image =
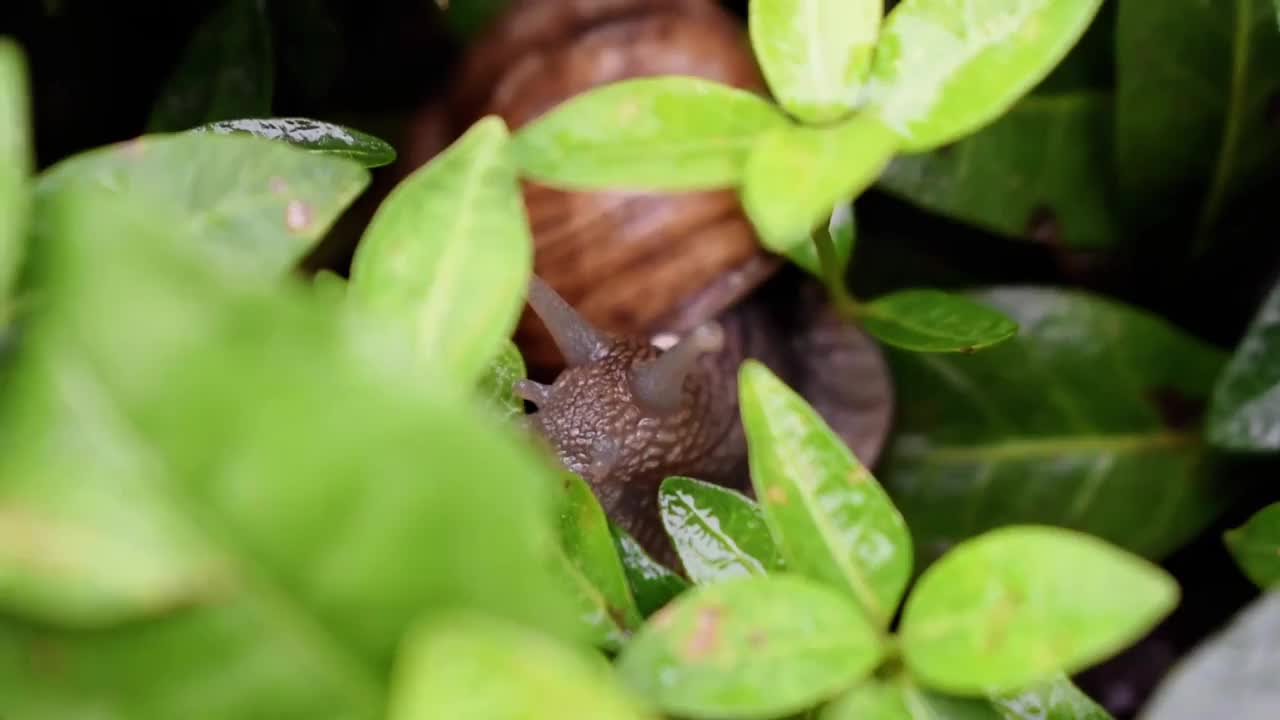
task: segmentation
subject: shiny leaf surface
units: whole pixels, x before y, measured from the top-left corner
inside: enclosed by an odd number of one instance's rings
[[[735,578],[693,588],[651,619],[625,648],[616,665],[624,681],[640,695],[651,698],[666,713],[703,718],[772,718],[798,711],[825,699],[869,673],[883,653],[876,632],[846,596],[819,583],[796,576],[783,574]]]
[[[584,480],[575,474],[566,472],[562,476],[563,496],[560,517],[560,537],[567,557],[598,591],[605,601],[608,613],[622,628],[630,629],[640,626],[642,619],[631,595],[627,580],[613,541],[604,512],[591,489]]]
[[[994,697],[991,702],[1003,720],[1113,720],[1109,714],[1077,687],[1064,674],[1050,679],[1023,690]]]
[[[962,695],[1013,690],[1050,679],[1060,672],[1073,673],[1106,658],[1139,639],[1176,606],[1181,592],[1175,580],[1159,567],[1083,533],[1057,528],[1011,525],[963,542],[923,572],[906,603],[900,628],[904,660],[912,675],[931,688]]]
[[[610,529],[634,598],[641,613],[647,617],[665,605],[674,597],[689,587],[689,582],[665,566],[651,558],[637,541],[623,530],[610,522]]]
[[[1265,299],[1215,386],[1210,405],[1207,434],[1209,441],[1216,446],[1239,451],[1280,451],[1280,285],[1276,285]]]
[[[865,329],[885,343],[917,352],[971,352],[1000,343],[1017,333],[1017,324],[998,311],[959,295],[931,289],[910,289],[895,292],[875,299],[863,307]]]
[[[662,521],[688,575],[695,583],[703,584],[723,579],[752,574],[763,575],[778,568],[777,550],[758,506],[743,494],[713,484],[683,477],[673,477],[665,479],[659,490],[659,507]]]
[[[1224,540],[1235,560],[1246,575],[1262,589],[1280,585],[1280,501],[1258,511],[1244,524],[1225,533]]]
[[[856,600],[874,626],[884,628],[895,611],[911,573],[913,550],[904,520],[876,480],[808,404],[758,361],[746,360],[738,373],[741,414],[746,431],[751,478],[764,515],[789,569],[835,586]]]
[[[397,158],[394,148],[384,141],[371,135],[347,127],[306,118],[249,118],[215,122],[197,127],[192,131],[219,134],[248,134],[289,143],[316,153],[348,158],[361,164],[368,169],[390,164]]]
[[[27,76],[28,67],[25,55],[16,42],[0,37],[0,306],[7,304],[24,254],[30,198],[29,178],[35,161],[32,143],[30,92]],[[4,324],[6,312],[0,314],[0,325]]]

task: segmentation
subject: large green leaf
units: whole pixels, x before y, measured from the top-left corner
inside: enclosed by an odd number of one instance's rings
[[[1210,442],[1219,447],[1242,451],[1280,451],[1280,283],[1272,289],[1253,319],[1244,337],[1215,385],[1209,410],[1207,435]]]
[[[919,352],[973,352],[1005,341],[1017,333],[1017,324],[998,311],[962,296],[933,289],[906,289],[881,296],[862,307],[863,320],[866,330],[887,344]]]
[[[1116,152],[1121,189],[1129,196],[1141,199],[1144,215],[1157,218],[1167,215],[1171,204],[1204,202],[1200,208],[1201,231],[1207,231],[1234,194],[1252,181],[1272,173],[1280,157],[1280,133],[1275,132],[1273,101],[1280,89],[1280,37],[1269,0],[1232,0],[1214,3],[1193,0],[1129,1],[1120,2],[1116,34],[1117,93],[1116,106]]]
[[[775,98],[793,115],[805,122],[821,123],[840,119],[856,107],[865,77],[869,69],[883,11],[883,0],[753,0],[749,5],[749,28],[754,52]]]
[[[0,37],[0,325],[4,324],[8,312],[2,308],[9,303],[26,244],[27,219],[30,203],[29,178],[34,162],[31,132],[30,92],[27,76],[27,64],[24,53],[14,41]]]
[[[878,179],[878,187],[931,211],[1010,236],[1072,248],[1091,249],[1112,247],[1124,237],[1115,212],[1111,149],[1113,121],[1110,96],[1096,92],[1076,92],[1062,95],[1029,95],[991,125],[949,146],[931,152],[897,156]]]
[[[1262,589],[1280,585],[1280,501],[1258,511],[1242,526],[1227,531],[1224,535],[1224,540],[1239,566],[1250,579]]]
[[[981,128],[1009,109],[1051,71],[1085,32],[1103,0],[904,0],[887,16],[876,52],[869,87],[870,109],[904,137],[904,151],[915,152],[936,148]]]
[[[754,574],[766,574],[780,565],[777,550],[758,506],[743,494],[712,484],[680,476],[665,479],[659,490],[660,517],[688,575],[695,583],[706,583],[731,577]]]
[[[489,116],[477,122],[451,146],[399,184],[378,209],[360,241],[351,264],[350,292],[362,307],[404,329],[415,364],[442,371],[447,378],[472,384],[512,334],[523,305],[527,281],[532,268],[532,241],[514,168],[507,153],[509,135],[501,118]]]
[[[911,526],[922,558],[934,557],[951,544],[989,528],[1016,522],[1034,522],[1083,529],[1153,558],[1165,555],[1204,528],[1230,500],[1233,488],[1211,481],[1194,408],[1204,401],[1225,359],[1223,353],[1144,311],[1083,292],[1017,286],[989,288],[969,295],[1012,317],[1020,326],[1020,335],[979,353],[938,355],[891,350],[888,355],[898,391],[897,434],[877,473]]]
[[[682,716],[742,720],[773,718],[803,709],[826,699],[868,674],[883,654],[880,637],[846,596],[819,583],[796,576],[783,574],[771,576],[745,576],[700,586],[681,596],[647,623],[620,654],[617,667],[625,682],[644,697],[651,698],[664,712]]]
[[[523,175],[544,184],[571,189],[688,190],[720,188],[739,184],[751,148],[765,131],[787,125],[787,118],[773,103],[753,93],[694,76],[660,76],[629,79],[605,85],[574,96],[528,124],[514,134],[514,156]]]
[[[900,633],[904,661],[914,677],[931,688],[962,695],[979,695],[1020,689],[1064,673],[1074,673],[1108,657],[1139,639],[1176,606],[1180,593],[1177,582],[1162,569],[1091,536],[1066,529],[1031,526],[1007,526],[961,543],[924,571],[905,604]]]
[[[689,582],[670,569],[650,557],[639,543],[625,531],[610,522],[609,527],[636,603],[642,614],[647,617],[665,605],[674,597],[689,587]]]
[[[605,514],[589,485],[577,474],[566,472],[562,474],[563,495],[560,518],[560,538],[566,554],[576,568],[598,591],[612,620],[624,629],[633,629],[641,624],[642,619],[632,597],[624,571],[614,545]]]
[[[381,139],[351,128],[307,118],[250,118],[214,122],[194,128],[192,132],[208,132],[218,134],[248,134],[289,143],[317,153],[349,158],[370,169],[392,163],[396,157],[394,148]]]
[[[875,479],[805,400],[756,360],[746,360],[738,373],[741,413],[746,432],[752,481],[768,524],[789,569],[826,582],[855,598],[875,626],[884,628],[892,618],[912,571],[913,548],[904,520]]]

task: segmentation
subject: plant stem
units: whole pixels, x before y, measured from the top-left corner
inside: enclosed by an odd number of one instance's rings
[[[842,318],[852,321],[861,317],[861,305],[848,290],[829,230],[825,225],[815,230],[813,237],[818,257],[823,281],[827,288],[830,297],[837,311]]]

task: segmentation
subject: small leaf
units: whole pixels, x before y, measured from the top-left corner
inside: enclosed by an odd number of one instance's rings
[[[665,566],[649,557],[640,544],[625,531],[610,522],[609,527],[635,600],[642,614],[647,617],[665,605],[672,599],[689,587],[689,582]]]
[[[514,383],[526,377],[526,369],[523,357],[516,345],[508,339],[487,367],[478,382],[478,390],[481,397],[497,409],[503,419],[514,420],[525,415],[524,400],[515,394]]]
[[[836,205],[850,201],[872,184],[895,152],[897,140],[893,133],[871,116],[859,115],[841,125],[817,128],[788,126],[773,130],[762,137],[750,154],[741,195],[743,206],[766,248],[778,253],[786,253],[808,240],[814,227],[827,223]]]
[[[750,150],[765,131],[787,125],[787,119],[770,101],[750,92],[694,76],[638,77],[601,86],[570,98],[516,132],[512,150],[523,175],[544,184],[569,189],[600,189],[680,191],[721,188],[739,184]]]
[[[964,696],[1009,691],[1047,680],[1059,673],[1074,673],[1108,657],[1138,640],[1177,605],[1180,590],[1175,580],[1158,567],[1089,535],[1064,529],[1032,526],[1007,526],[959,544],[922,574],[905,605],[901,633],[904,660],[915,678],[935,689]]]
[[[394,667],[387,717],[391,720],[425,720],[430,717],[454,720],[557,720],[569,714],[595,720],[656,720],[655,716],[618,684],[607,665],[523,627],[474,613],[461,612],[440,614],[411,630]]]
[[[912,571],[912,544],[902,518],[876,480],[808,404],[757,360],[746,360],[738,373],[741,411],[747,439],[751,477],[765,517],[789,569],[830,584],[855,598],[876,627],[884,628],[894,614]]]
[[[1109,714],[1077,687],[1064,675],[1059,675],[1024,690],[1003,694],[992,698],[991,702],[1004,720],[1114,720]]]
[[[998,310],[974,302],[962,296],[931,289],[908,289],[885,295],[863,306],[865,328],[883,342],[916,352],[972,352],[1004,341],[1017,333],[1018,325]]]
[[[754,0],[749,5],[749,29],[755,54],[774,96],[788,112],[805,122],[820,123],[837,120],[848,114],[856,107],[864,79],[869,69],[883,11],[883,0]]]
[[[208,132],[218,134],[249,134],[268,139],[282,141],[321,154],[345,157],[360,163],[368,169],[390,164],[397,158],[394,148],[383,140],[351,128],[306,118],[246,118],[210,123],[194,128],[192,132]]]
[[[510,4],[512,0],[435,0],[436,4],[443,8],[446,22],[452,31],[463,37],[472,37],[486,28]]]
[[[989,702],[976,699],[951,697],[928,691],[905,681],[889,682],[871,681],[854,689],[823,710],[818,720],[1001,720]]]
[[[828,225],[828,230],[836,255],[840,277],[844,278],[856,244],[857,228],[853,203],[835,206]],[[824,279],[819,257],[813,242],[802,242],[785,253],[790,261],[819,279]]]
[[[879,115],[885,123],[903,136],[905,152],[920,152],[935,148],[975,131],[1000,116],[1047,75],[1081,37],[1102,4],[1102,0],[904,0],[889,13],[881,32],[868,86],[870,97],[868,111]]]
[[[1224,540],[1237,563],[1252,582],[1264,589],[1280,585],[1280,501],[1265,507],[1254,514],[1241,526],[1228,531],[1224,535]]]
[[[662,521],[688,575],[696,583],[703,584],[726,578],[755,574],[763,575],[778,567],[777,551],[758,506],[740,493],[717,485],[683,477],[673,477],[665,479],[659,490],[659,505]]]
[[[27,221],[30,208],[30,176],[34,163],[31,130],[30,90],[27,77],[27,61],[22,49],[12,40],[0,37],[0,306],[8,307],[24,255],[27,233]],[[7,324],[0,317],[0,326]]]
[[[867,675],[884,653],[875,631],[845,596],[813,581],[786,574],[735,578],[693,588],[649,620],[623,651],[616,666],[624,681],[642,696],[650,698],[666,713],[703,718],[768,719],[813,706]]]
[[[1280,450],[1280,283],[1270,291],[1252,321],[1244,337],[1216,382],[1210,402],[1207,436],[1212,444],[1229,450],[1263,452]]]
[[[502,119],[490,115],[476,123],[452,145],[399,184],[379,207],[357,247],[351,266],[350,290],[363,307],[404,325],[415,362],[444,371],[445,377],[472,384],[511,336],[523,305],[527,279],[532,269],[532,242],[515,173],[507,155],[508,135]]]
[[[605,515],[593,492],[584,480],[574,473],[566,472],[562,474],[564,494],[560,517],[560,536],[566,555],[604,598],[610,615],[623,629],[632,629],[641,625],[642,619],[631,595],[623,568],[613,542]]]
[[[560,587],[564,588],[572,603],[579,627],[587,642],[596,647],[609,652],[616,652],[622,648],[628,637],[628,632],[621,617],[613,612],[608,599],[583,572],[564,550],[557,547],[550,557],[546,572]]]

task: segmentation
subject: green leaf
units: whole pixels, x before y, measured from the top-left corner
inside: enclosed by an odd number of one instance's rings
[[[703,584],[731,577],[756,574],[763,575],[779,567],[777,550],[758,506],[741,493],[709,483],[683,477],[669,477],[659,487],[659,507],[662,521],[688,575],[695,583]]]
[[[665,605],[673,598],[689,587],[689,582],[665,566],[649,557],[640,544],[625,531],[610,522],[610,530],[635,600],[642,614],[647,617]]]
[[[437,617],[412,629],[394,668],[388,720],[425,720],[432,717],[454,720],[558,720],[568,713],[597,720],[652,720],[656,717],[622,689],[607,665],[522,627],[473,613],[459,613]]]
[[[917,352],[971,352],[1003,342],[1017,333],[1018,325],[998,311],[958,295],[932,289],[909,289],[894,292],[871,301],[862,307],[864,326],[869,332],[885,343]]]
[[[704,718],[771,718],[804,709],[833,695],[868,674],[884,653],[876,633],[846,596],[803,577],[784,575],[737,577],[692,589],[650,620],[623,651],[616,666],[624,681],[642,696],[650,698],[666,713]]]
[[[481,397],[497,409],[501,417],[507,420],[517,420],[525,415],[524,400],[515,394],[514,383],[526,377],[526,368],[523,357],[516,345],[508,339],[487,367],[478,382],[478,390]]]
[[[1018,336],[976,354],[924,354],[888,348],[897,401],[894,439],[876,472],[911,526],[922,564],[957,541],[994,527],[1015,522],[1060,525],[1092,533],[1149,557],[1160,558],[1197,534],[1229,503],[1237,489],[1212,480],[1197,414],[1225,360],[1224,353],[1145,311],[1087,293],[1047,288],[1004,286],[967,293],[968,297],[1003,312],[1020,325]]]
[[[606,517],[592,490],[584,480],[574,473],[564,472],[562,478],[564,495],[560,515],[560,538],[566,554],[576,567],[598,590],[606,602],[609,614],[623,629],[632,629],[641,625],[642,619],[632,597],[621,562],[615,548]]]
[[[436,4],[444,9],[445,19],[452,31],[464,37],[472,37],[486,28],[510,4],[511,0],[435,0]]]
[[[1180,592],[1176,581],[1160,568],[1089,535],[1064,529],[1032,526],[1008,526],[963,542],[923,572],[905,605],[901,627],[903,659],[913,676],[931,688],[964,696],[1013,690],[1050,679],[1060,672],[1073,673],[1106,658],[1139,639],[1176,606]]]
[[[1103,0],[902,0],[888,16],[883,27],[868,85],[870,111],[903,136],[905,152],[920,152],[936,148],[974,132],[1010,109],[1059,63],[1087,29]]]
[[[628,630],[620,613],[615,614],[607,598],[568,555],[565,551],[560,550],[551,557],[546,571],[569,596],[573,605],[579,629],[585,640],[593,646],[614,654],[622,648],[628,637]]]
[[[1026,689],[997,696],[991,701],[1003,720],[1113,720],[1109,714],[1078,688],[1064,675],[1059,675]]]
[[[749,5],[749,29],[754,52],[774,96],[787,111],[804,122],[819,123],[835,121],[850,113],[857,105],[863,82],[870,66],[883,12],[883,0],[753,0]]]
[[[1144,706],[1138,720],[1202,720],[1208,718],[1230,718],[1234,720],[1271,720],[1280,704],[1280,688],[1274,680],[1280,672],[1280,591],[1271,591],[1260,596],[1247,606],[1224,628],[1217,631],[1189,653],[1165,677]]]
[[[1280,501],[1270,505],[1255,513],[1241,526],[1227,531],[1224,535],[1224,541],[1237,563],[1249,579],[1262,589],[1280,585]]]
[[[1263,452],[1280,450],[1280,283],[1270,291],[1252,321],[1245,335],[1214,386],[1209,409],[1207,436],[1211,444],[1231,450]]]
[[[873,680],[852,690],[823,710],[817,720],[999,720],[999,716],[988,702],[975,699],[951,697],[928,691],[907,681],[885,682]]]
[[[905,523],[877,481],[807,403],[757,360],[744,361],[739,372],[739,392],[753,484],[767,522],[789,569],[830,584],[853,597],[876,627],[884,628],[893,615],[911,574],[913,550]]]
[[[87,188],[112,193],[122,202],[144,204],[156,212],[181,217],[188,231],[183,236],[210,259],[246,276],[275,278],[289,271],[319,241],[350,202],[368,186],[370,172],[347,160],[316,155],[288,145],[247,136],[185,134],[150,137],[91,150],[62,161],[43,172],[36,185],[36,228],[52,214],[45,208],[60,195]]]
[[[1125,197],[1140,198],[1143,204],[1134,210],[1145,218],[1157,219],[1167,216],[1170,207],[1191,206],[1199,211],[1201,233],[1208,231],[1228,202],[1252,181],[1269,176],[1280,159],[1280,133],[1275,133],[1274,112],[1269,106],[1280,91],[1280,38],[1268,0],[1238,0],[1209,4],[1193,0],[1169,0],[1165,2],[1120,2],[1116,33],[1116,147],[1118,178]]]
[[[270,26],[263,0],[226,0],[197,28],[182,57],[161,91],[147,122],[147,133],[180,131],[205,123],[242,117],[262,117],[271,115],[275,70]]]
[[[194,128],[192,132],[206,132],[218,134],[247,134],[288,143],[321,154],[348,158],[361,164],[368,169],[391,164],[397,157],[393,147],[381,139],[348,127],[306,118],[245,118],[211,123]]]
[[[34,163],[31,130],[30,90],[27,78],[27,63],[23,50],[13,41],[0,36],[0,305],[8,305],[25,251],[29,205],[29,179]]]
[[[784,126],[765,134],[752,151],[747,162],[741,197],[746,212],[765,246],[776,253],[786,253],[807,241],[814,227],[827,223],[836,205],[849,202],[873,183],[896,149],[895,135],[873,117],[860,115],[840,125],[824,127]]]
[[[639,77],[612,83],[575,95],[520,129],[514,136],[513,153],[522,174],[543,184],[566,189],[604,189],[686,191],[734,186],[741,181],[749,153],[760,137],[770,129],[787,126],[788,120],[777,107],[759,95],[706,79],[689,76]]]
[[[1113,247],[1125,237],[1117,218],[1112,173],[1112,112],[1110,95],[1094,92],[1076,92],[1053,95],[1034,94],[1023,99],[1002,117],[972,135],[933,152],[896,156],[878,179],[877,187],[927,210],[1003,234],[1060,247],[1089,250]]]
[[[519,188],[507,151],[509,137],[502,119],[490,115],[475,124],[446,150],[402,181],[379,207],[358,245],[351,266],[351,292],[364,308],[404,326],[414,362],[443,372],[446,378],[473,383],[511,335],[522,310],[527,280],[532,270],[532,243]]]
[[[847,268],[853,255],[857,234],[856,218],[853,203],[835,206],[828,224],[828,230],[836,255],[840,277],[845,277]],[[789,260],[815,277],[825,279],[814,242],[805,242],[792,247],[786,254]]]

